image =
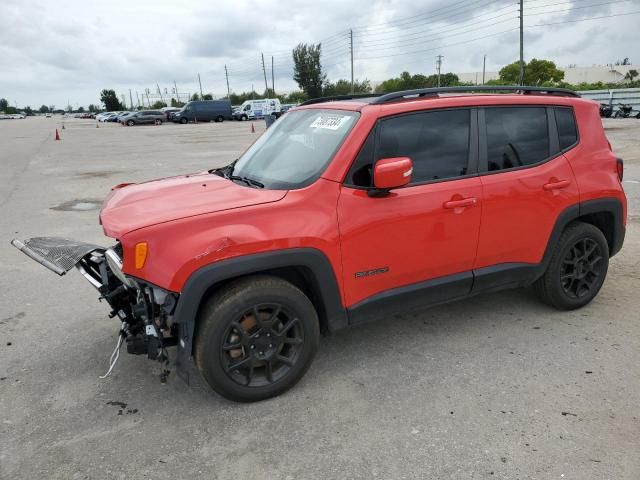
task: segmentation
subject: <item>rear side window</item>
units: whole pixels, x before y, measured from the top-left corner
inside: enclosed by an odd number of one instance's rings
[[[375,160],[394,157],[410,157],[413,163],[412,183],[417,183],[457,177],[466,175],[469,161],[470,115],[470,110],[466,109],[424,112],[392,118],[381,122],[379,139],[376,151]]]
[[[565,150],[577,143],[578,137],[574,114],[571,108],[555,108],[555,118],[558,132],[560,148],[561,150]]]
[[[488,171],[496,171],[526,166],[541,162],[549,157],[550,150],[546,107],[501,107],[485,109],[486,136]]]

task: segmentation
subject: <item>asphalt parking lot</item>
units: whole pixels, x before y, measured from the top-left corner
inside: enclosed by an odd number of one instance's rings
[[[124,354],[111,377],[100,381],[116,339],[117,321],[107,319],[108,309],[79,274],[59,278],[8,245],[12,238],[53,235],[105,244],[97,219],[97,206],[112,185],[213,168],[233,161],[264,129],[263,122],[255,122],[257,133],[251,133],[249,123],[231,122],[191,125],[169,125],[128,128],[86,120],[66,120],[61,141],[53,141],[54,129],[63,127],[60,118],[31,118],[0,122],[0,478],[151,478],[264,479],[517,479],[640,479],[640,120],[606,120],[607,133],[617,153],[625,160],[625,188],[629,197],[629,222],[624,250],[611,261],[608,279],[596,300],[583,310],[559,313],[539,303],[531,290],[504,292],[434,308],[417,315],[402,315],[323,338],[319,355],[303,380],[285,395],[257,404],[235,404],[220,398],[199,383],[188,387],[172,373],[167,384],[160,384],[156,362]]]

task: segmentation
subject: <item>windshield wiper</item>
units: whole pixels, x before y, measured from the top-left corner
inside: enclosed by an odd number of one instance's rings
[[[238,159],[235,159],[234,161],[227,165],[226,166],[215,169],[209,170],[209,173],[215,174],[221,176],[228,179],[233,171],[234,168],[236,163],[237,163]]]
[[[250,186],[258,188],[264,188],[264,184],[258,181],[245,176],[230,175],[224,178],[227,178],[233,181],[241,181],[245,183]]]

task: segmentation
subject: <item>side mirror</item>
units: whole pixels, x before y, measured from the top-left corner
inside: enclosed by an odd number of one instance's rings
[[[388,194],[391,189],[398,188],[406,185],[411,182],[413,166],[411,159],[407,157],[398,157],[394,158],[388,158],[379,160],[374,167],[373,177],[374,189],[369,191],[369,196],[384,196]]]

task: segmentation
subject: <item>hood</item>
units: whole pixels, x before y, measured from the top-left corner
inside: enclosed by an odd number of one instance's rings
[[[203,172],[199,173],[168,178],[137,184],[121,184],[114,187],[104,202],[100,214],[100,221],[107,236],[114,238],[119,238],[127,233],[147,226],[193,216],[282,200],[288,191],[259,189],[237,184],[214,174]]]

